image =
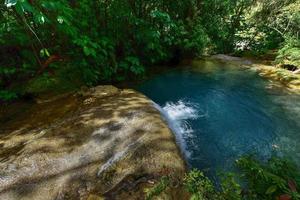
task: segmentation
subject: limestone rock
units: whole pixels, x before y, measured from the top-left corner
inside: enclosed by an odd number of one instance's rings
[[[0,137],[0,199],[13,200],[89,199],[93,198],[118,199],[121,195],[123,199],[140,199],[143,194],[143,188],[151,180],[155,180],[163,175],[174,174],[181,178],[185,171],[185,164],[175,143],[173,135],[150,100],[143,95],[132,90],[120,90],[112,86],[101,86],[87,90],[80,95],[70,94],[54,100],[40,104],[34,104],[18,113],[1,124]]]

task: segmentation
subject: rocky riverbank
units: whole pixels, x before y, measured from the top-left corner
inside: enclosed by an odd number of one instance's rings
[[[34,199],[38,200],[71,199],[144,199],[145,193],[145,188],[150,187],[163,176],[172,176],[174,191],[169,191],[170,199],[174,195],[178,199],[186,199],[179,183],[186,169],[185,164],[181,156],[173,135],[158,111],[153,106],[153,102],[143,95],[132,90],[120,90],[112,86],[99,86],[95,88],[85,90],[78,93],[71,93],[53,98],[39,99],[32,105],[21,108],[10,116],[9,109],[3,109],[0,118],[1,125],[0,140],[0,199]]]
[[[233,64],[241,66],[249,69],[258,72],[259,75],[270,80],[274,82],[274,84],[279,83],[285,86],[286,90],[290,92],[296,93],[300,93],[300,76],[299,71],[292,72],[292,71],[271,65],[265,64],[261,60],[257,60],[238,57],[228,56],[229,55],[218,54],[207,59],[218,60],[227,64]]]

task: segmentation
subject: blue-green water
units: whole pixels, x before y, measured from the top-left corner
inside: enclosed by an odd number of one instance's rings
[[[204,62],[199,61],[190,66],[177,69],[158,75],[143,83],[137,89],[149,97],[160,106],[162,111],[176,135],[178,141],[190,167],[195,167],[205,171],[209,174],[213,174],[218,170],[225,170],[232,169],[235,160],[245,154],[255,154],[262,159],[267,159],[273,154],[288,156],[296,161],[300,161],[300,100],[299,95],[287,94],[280,86],[259,77],[256,73],[249,70],[213,62]]]

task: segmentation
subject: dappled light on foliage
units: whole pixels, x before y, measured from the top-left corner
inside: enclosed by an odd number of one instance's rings
[[[281,64],[292,64],[298,66],[299,38],[299,0],[260,1],[248,0],[220,0],[212,1],[208,0],[142,1],[93,1],[41,0],[37,1],[25,0],[5,0],[0,3],[0,99],[5,100],[15,99],[25,94],[35,94],[55,90],[63,91],[76,89],[83,85],[94,85],[98,83],[131,80],[143,77],[147,68],[159,63],[178,62],[182,58],[205,55],[216,53],[233,53],[242,50],[249,50],[253,52],[265,52],[270,49],[282,48],[276,61]]]

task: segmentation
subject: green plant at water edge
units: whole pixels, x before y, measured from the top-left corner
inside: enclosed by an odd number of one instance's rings
[[[185,175],[184,180],[184,185],[186,189],[192,196],[191,195],[191,200],[202,200],[219,199],[218,195],[216,191],[212,182],[200,171],[196,169],[194,169]]]
[[[145,190],[146,196],[145,194],[145,198],[146,200],[150,200],[152,199],[156,196],[160,195],[163,191],[165,191],[168,186],[169,186],[170,182],[169,178],[165,176],[161,178],[159,182],[155,184],[156,185],[152,187]]]
[[[262,163],[253,158],[254,157],[243,157],[237,161],[237,165],[241,172],[241,177],[246,181],[248,189],[246,195],[251,199],[255,198],[260,199],[274,199],[279,198],[282,196],[288,196],[292,199],[300,199],[299,187],[300,183],[300,174],[296,165],[289,161],[284,159],[273,157],[267,163]]]
[[[220,175],[221,181],[221,187],[222,193],[221,191],[220,196],[222,196],[222,199],[227,200],[241,200],[242,198],[242,189],[241,185],[237,182],[236,174],[229,172]]]
[[[296,200],[300,199],[299,187],[300,183],[300,174],[298,169],[295,164],[285,159],[274,157],[267,162],[261,162],[250,156],[246,156],[237,160],[236,164],[239,169],[238,173],[227,172],[219,175],[220,180],[220,187],[218,190],[208,178],[203,175],[203,173],[195,169],[186,174],[184,181],[184,184],[188,192],[192,195],[190,200],[204,200],[209,199],[232,200],[272,200],[276,199],[281,200]]]

